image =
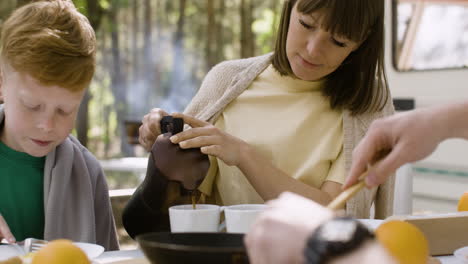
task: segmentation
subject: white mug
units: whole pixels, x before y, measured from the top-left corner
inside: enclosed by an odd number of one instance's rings
[[[226,225],[226,231],[229,233],[247,233],[254,222],[259,213],[266,209],[268,205],[260,204],[239,204],[237,205],[226,206],[222,208],[224,210]]]
[[[219,223],[220,219],[221,207],[217,205],[205,204],[197,204],[195,211],[190,203],[184,205],[179,205],[173,206],[169,208],[169,212],[171,232],[218,232],[220,227]]]

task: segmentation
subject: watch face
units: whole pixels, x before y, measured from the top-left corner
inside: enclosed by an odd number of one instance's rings
[[[357,222],[353,220],[347,219],[335,219],[330,221],[323,225],[320,231],[320,239],[331,242],[346,242],[352,239],[357,228]]]

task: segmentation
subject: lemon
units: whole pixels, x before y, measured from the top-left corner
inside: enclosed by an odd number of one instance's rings
[[[375,234],[378,240],[397,261],[401,264],[426,264],[429,257],[429,247],[427,239],[421,231],[417,227],[410,223],[399,220],[392,220],[382,224],[376,229]]]
[[[464,211],[468,211],[468,192],[465,192],[461,197],[459,200],[458,205],[458,210],[459,212]]]
[[[84,252],[78,247],[73,244],[70,240],[61,239],[59,240],[55,240],[50,242],[33,255],[31,264],[89,264],[91,263]]]

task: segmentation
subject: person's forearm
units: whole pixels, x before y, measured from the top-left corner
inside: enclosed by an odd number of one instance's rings
[[[266,201],[276,198],[283,192],[288,191],[293,192],[313,200],[323,205],[327,205],[331,201],[332,197],[326,192],[308,185],[291,177],[276,167],[262,156],[246,144],[242,152],[242,159],[239,164],[238,167],[243,173],[261,197]]]
[[[440,107],[435,110],[434,116],[439,123],[443,130],[443,139],[454,138],[461,138],[468,139],[468,101],[461,102],[447,105],[445,105]]]

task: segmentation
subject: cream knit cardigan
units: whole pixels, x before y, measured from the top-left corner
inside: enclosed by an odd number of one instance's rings
[[[267,54],[262,56],[238,60],[226,61],[219,64],[209,71],[204,80],[199,90],[186,109],[185,113],[202,120],[214,123],[227,105],[239,96],[256,78],[260,74],[271,64],[271,54]],[[387,181],[387,182],[376,189],[370,190],[366,189],[358,193],[354,198],[347,202],[346,209],[347,214],[356,218],[369,218],[372,203],[375,199],[375,218],[383,219],[391,215],[393,211],[393,202],[395,178],[393,174]],[[393,114],[394,110],[392,100],[389,100],[381,112],[361,114],[362,115],[352,116],[349,111],[345,110],[343,116],[344,142],[345,166],[346,172],[349,172],[352,159],[352,151],[365,134],[371,122],[375,119]]]

